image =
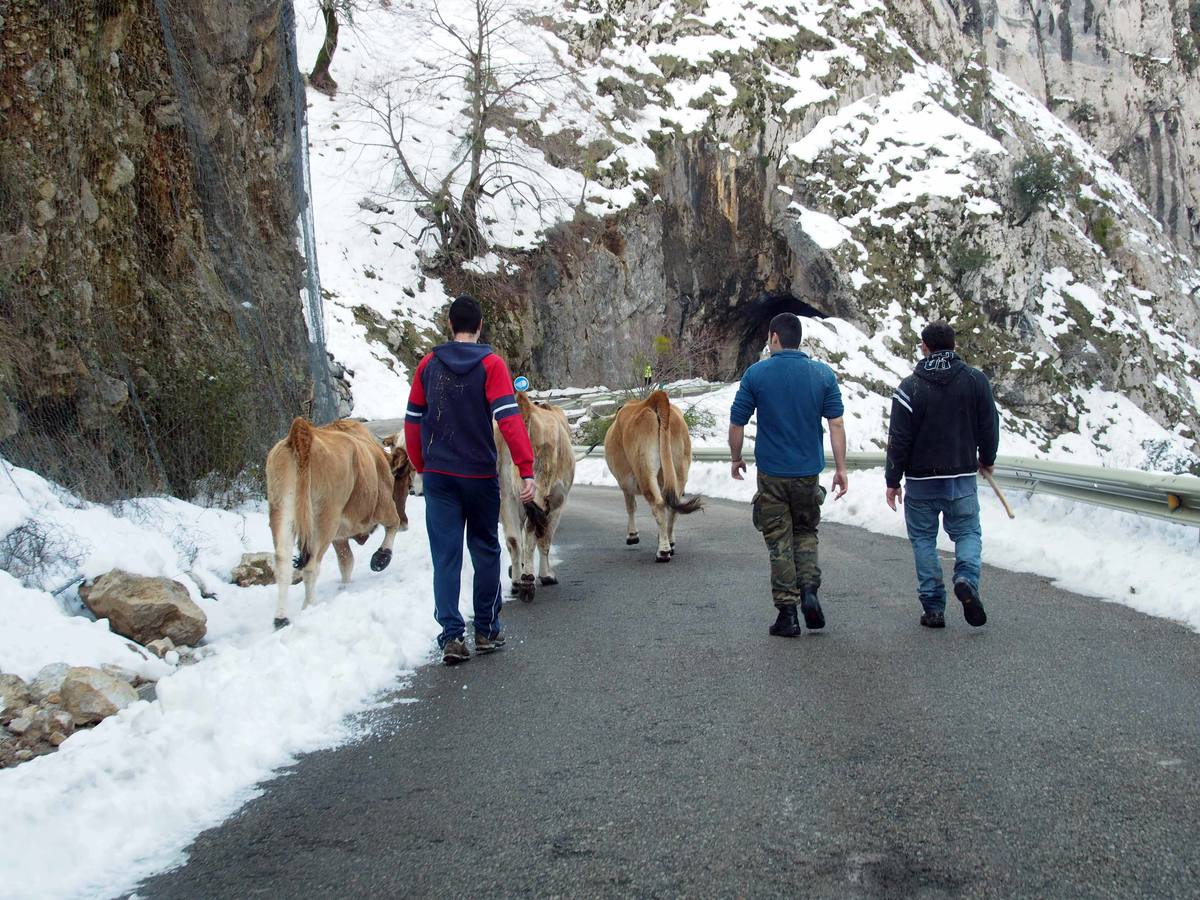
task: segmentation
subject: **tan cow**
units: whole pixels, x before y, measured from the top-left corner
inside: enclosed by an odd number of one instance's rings
[[[618,411],[605,437],[605,455],[608,466],[624,493],[628,519],[627,545],[640,543],[635,519],[636,496],[640,493],[650,505],[659,531],[656,561],[668,563],[675,552],[674,527],[677,514],[689,514],[703,508],[702,498],[698,495],[689,499],[683,496],[691,463],[691,444],[687,426],[681,412],[671,404],[665,391],[656,391],[644,400],[627,402]]]
[[[534,566],[535,544],[540,553],[539,577],[543,586],[559,583],[550,560],[552,541],[574,480],[575,462],[570,431],[565,413],[559,408],[546,404],[533,404],[524,392],[516,394],[522,417],[531,439],[535,460],[535,497],[533,503],[522,505],[519,499],[521,480],[506,443],[496,430],[501,490],[501,518],[511,559],[512,592],[526,602],[532,601],[535,593]]]
[[[303,418],[295,418],[287,437],[277,443],[268,454],[266,471],[270,524],[274,541],[278,602],[274,623],[276,628],[287,626],[287,595],[291,577],[293,547],[299,547],[294,567],[303,569],[306,608],[313,602],[321,561],[331,543],[334,547],[343,584],[350,582],[354,562],[348,539],[364,544],[377,525],[385,526],[383,543],[370,559],[372,571],[382,571],[390,563],[396,531],[407,529],[406,504],[413,470],[402,445],[386,451],[361,423],[343,419],[317,428]]]

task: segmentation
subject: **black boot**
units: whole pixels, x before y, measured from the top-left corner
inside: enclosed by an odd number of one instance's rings
[[[964,580],[954,582],[954,594],[960,601],[963,607],[964,617],[969,625],[977,628],[987,623],[987,616],[982,604],[978,590],[975,586]]]
[[[778,607],[778,616],[776,621],[769,629],[769,633],[774,636],[793,637],[801,635],[801,629],[798,619],[796,604],[786,604]]]
[[[806,626],[811,630],[819,630],[825,626],[825,619],[817,595],[817,588],[809,586],[802,588],[801,610],[804,616]]]

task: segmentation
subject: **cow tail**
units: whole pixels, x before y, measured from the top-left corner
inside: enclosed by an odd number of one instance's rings
[[[294,562],[295,568],[303,568],[311,558],[313,537],[313,518],[311,492],[311,471],[310,460],[314,428],[305,418],[297,417],[293,421],[287,440],[287,445],[294,455],[296,463],[297,479],[295,491],[294,519],[298,545],[298,555]]]
[[[690,514],[703,508],[703,501],[699,495],[689,498],[681,496],[681,486],[678,482],[670,440],[671,408],[668,396],[664,391],[654,391],[646,401],[656,414],[658,425],[658,434],[661,472],[663,477],[663,498],[666,504],[679,514]]]
[[[531,422],[533,408],[533,404],[528,397],[525,391],[516,393],[516,398],[522,418],[527,430],[529,429]]]

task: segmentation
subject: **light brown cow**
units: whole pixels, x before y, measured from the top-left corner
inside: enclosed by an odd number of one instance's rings
[[[687,426],[681,412],[671,404],[665,391],[656,391],[643,401],[629,401],[619,409],[605,437],[605,454],[607,465],[623,491],[628,515],[627,545],[640,543],[635,519],[636,496],[640,493],[650,505],[659,531],[656,561],[668,563],[675,553],[674,526],[678,514],[689,514],[703,508],[702,498],[698,495],[689,499],[683,496],[691,463],[691,444]]]
[[[513,593],[526,602],[532,601],[535,593],[534,564],[535,545],[540,554],[539,576],[542,585],[553,585],[559,583],[550,559],[552,541],[574,480],[575,461],[567,418],[562,410],[548,404],[533,404],[524,392],[517,394],[517,401],[533,447],[535,462],[535,498],[531,504],[520,503],[521,480],[506,443],[496,429],[501,491],[501,518],[511,559],[510,575]]]
[[[377,525],[385,526],[383,543],[371,558],[372,571],[382,571],[390,563],[396,531],[407,529],[406,505],[413,470],[402,445],[386,451],[361,423],[343,419],[317,428],[303,418],[295,418],[287,437],[277,443],[268,454],[266,471],[270,524],[274,541],[278,601],[274,625],[278,628],[287,626],[287,595],[291,577],[293,547],[299,547],[294,567],[303,569],[306,608],[313,602],[321,561],[331,543],[334,547],[343,584],[350,582],[354,562],[348,539],[364,544]]]

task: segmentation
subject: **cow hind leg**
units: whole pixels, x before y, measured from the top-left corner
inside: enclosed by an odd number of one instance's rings
[[[551,558],[551,549],[554,536],[556,532],[562,511],[561,507],[551,513],[547,530],[545,536],[538,541],[538,547],[540,556],[539,563],[539,579],[542,585],[556,585],[560,582],[557,575],[553,570]]]
[[[311,557],[302,570],[305,593],[302,609],[306,609],[315,601],[316,589],[316,584],[319,574],[322,560],[331,543],[328,539],[322,539],[317,542]]]
[[[292,582],[293,562],[291,555],[295,537],[293,520],[279,506],[270,508],[270,517],[275,553],[274,571],[277,589],[277,603],[273,625],[277,629],[285,627],[290,623],[288,617],[288,593]]]
[[[652,513],[657,524],[659,537],[656,555],[656,561],[662,563],[670,562],[672,555],[669,537],[669,530],[668,521],[669,509],[664,501],[651,502]]]
[[[636,494],[623,486],[623,490],[628,521],[626,545],[635,545],[639,543],[640,539],[636,524]]]
[[[519,569],[520,581],[517,586],[517,597],[524,602],[530,602],[535,598],[536,586],[533,571],[534,552],[537,539],[532,531],[527,529],[522,531],[520,538],[521,548],[520,565]]]
[[[676,544],[674,534],[674,530],[678,516],[675,510],[668,508],[666,515],[667,519],[667,537],[669,545],[669,551],[672,558],[675,554],[675,550]]]
[[[387,568],[393,557],[393,547],[395,538],[399,529],[398,524],[386,526],[383,541],[381,545],[372,556],[370,562],[371,571],[380,572]]]
[[[660,472],[655,454],[647,454],[647,457],[637,461],[634,467],[634,476],[638,484],[642,489],[642,495],[649,505],[658,530],[658,542],[656,554],[656,562],[665,563],[671,560],[667,515],[669,508],[660,488]]]
[[[506,531],[505,543],[509,553],[510,563],[508,570],[508,574],[510,581],[510,596],[517,596],[519,591],[521,566],[519,538]]]
[[[354,563],[353,553],[347,540],[338,540],[333,542],[333,546],[337,559],[342,585],[349,584],[351,581]]]

